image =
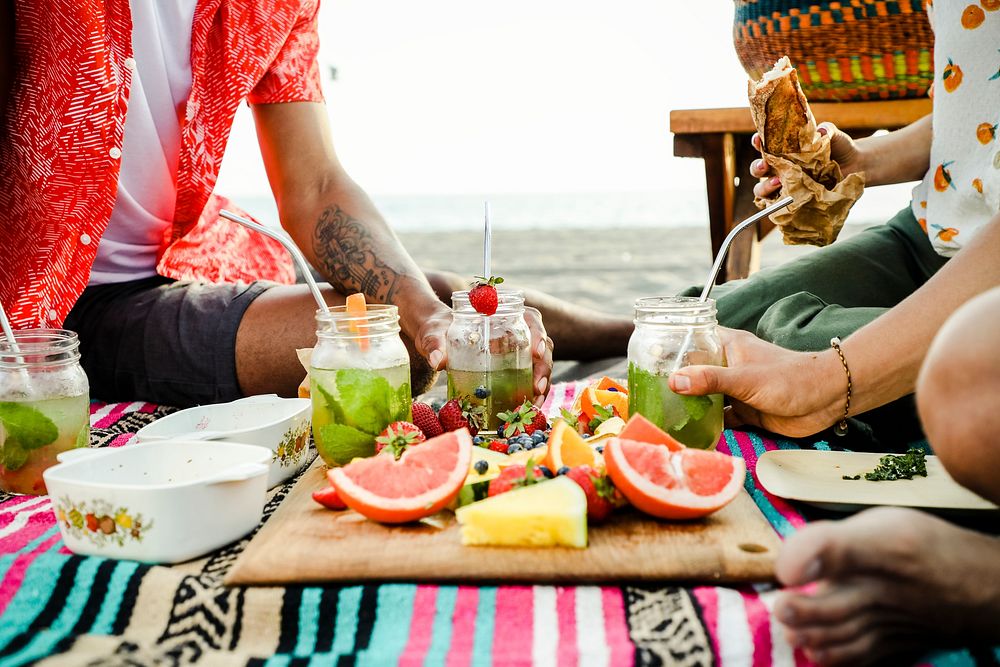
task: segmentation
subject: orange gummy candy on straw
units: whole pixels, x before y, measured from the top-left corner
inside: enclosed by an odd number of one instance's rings
[[[368,327],[364,324],[353,319],[356,317],[366,317],[367,313],[367,305],[364,293],[356,293],[347,297],[346,302],[346,312],[349,318],[348,329],[359,336],[359,347],[363,352],[369,350],[370,342],[367,337],[368,331]]]

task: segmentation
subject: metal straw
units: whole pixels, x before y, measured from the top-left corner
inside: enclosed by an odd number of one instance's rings
[[[15,355],[20,355],[21,353],[20,349],[17,343],[9,320],[3,308],[2,304],[0,304],[0,326],[2,329],[7,341]]]
[[[732,243],[739,234],[763,218],[770,215],[787,206],[794,201],[793,197],[788,196],[760,211],[736,225],[725,238],[720,248],[699,299],[702,303],[707,300],[729,251]],[[688,331],[675,359],[672,373],[678,370],[693,338],[693,328]]]
[[[220,216],[258,232],[281,243],[289,252],[298,266],[316,301],[321,312],[325,315],[329,314],[329,308],[323,298],[318,285],[311,275],[311,268],[307,261],[293,241],[267,227],[226,210],[220,210]]]
[[[491,247],[492,235],[491,228],[490,205],[488,200],[484,202],[484,271],[483,275],[484,279],[488,281],[491,276]],[[489,316],[483,317],[483,339],[485,352],[488,358],[490,354],[490,331]]]

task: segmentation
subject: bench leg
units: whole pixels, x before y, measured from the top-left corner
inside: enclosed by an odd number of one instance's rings
[[[726,133],[703,136],[703,155],[705,162],[708,195],[712,256],[716,256],[725,237],[736,223],[744,219],[756,211],[753,201],[753,179],[749,174],[749,166],[756,154],[749,142],[749,135]],[[734,241],[726,261],[721,270],[718,282],[744,278],[759,268],[759,235],[749,230]]]

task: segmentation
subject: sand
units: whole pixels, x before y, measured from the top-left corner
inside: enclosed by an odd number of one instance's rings
[[[522,232],[495,232],[493,239],[493,275],[503,275],[509,285],[534,287],[575,303],[618,315],[631,315],[634,298],[642,296],[674,294],[688,286],[703,282],[711,265],[709,233],[707,227],[588,230],[569,229]],[[424,268],[449,270],[470,276],[482,273],[482,237],[476,232],[436,233],[399,233],[403,244]],[[800,246],[783,246],[779,233],[772,233],[762,242],[761,263],[763,267],[773,266],[813,252],[815,248]],[[841,235],[841,240],[861,231],[864,225],[847,225]]]

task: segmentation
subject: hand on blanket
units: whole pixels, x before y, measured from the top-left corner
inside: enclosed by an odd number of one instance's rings
[[[670,388],[678,394],[695,395],[722,393],[730,397],[731,408],[726,415],[727,427],[737,427],[743,425],[759,426],[773,432],[791,437],[806,437],[831,426],[841,417],[845,399],[846,383],[841,363],[833,349],[822,352],[795,352],[768,343],[747,332],[720,328],[728,366],[688,366],[677,371],[670,378]]]

